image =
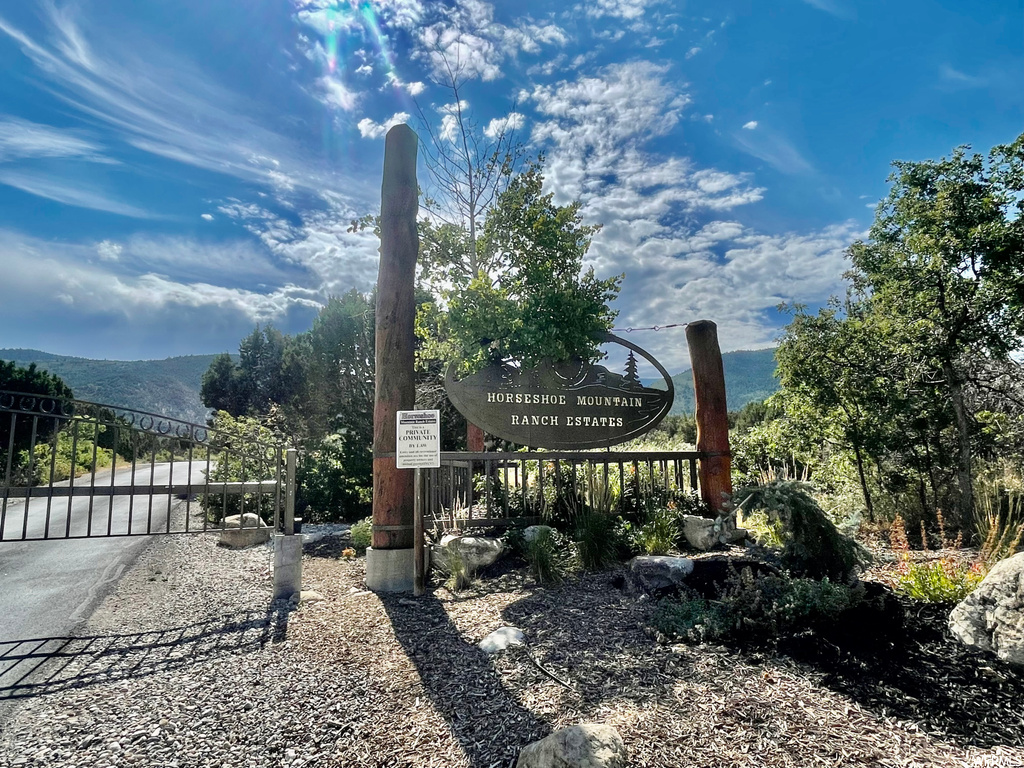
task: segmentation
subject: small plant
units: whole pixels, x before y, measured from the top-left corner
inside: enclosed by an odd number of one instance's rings
[[[584,485],[581,495],[569,496],[577,552],[580,564],[586,570],[601,570],[610,566],[617,560],[619,547],[617,536],[617,521],[613,511],[617,502],[613,489],[596,470],[584,475]]]
[[[898,568],[895,587],[897,591],[913,599],[931,602],[959,602],[977,587],[984,575],[980,560],[970,564],[958,559],[948,552],[935,561],[923,563],[913,562],[903,519],[897,514],[890,529],[890,544],[898,559]],[[940,511],[939,518],[943,550],[959,549],[960,541],[950,542],[945,538],[945,528]],[[927,538],[922,524],[922,547],[927,551]]]
[[[447,547],[443,546],[439,548],[438,565],[440,569],[447,577],[444,585],[453,592],[457,592],[469,586],[472,582],[472,575],[468,566],[458,549],[453,546]]]
[[[981,545],[980,560],[986,573],[999,561],[1015,554],[1024,536],[1024,494],[1012,488],[1002,488],[1001,484],[988,478],[982,478],[978,484],[977,503],[975,509],[975,532]]]
[[[647,520],[638,533],[639,543],[645,553],[652,555],[666,555],[671,550],[680,534],[678,519],[674,510],[669,508],[659,508],[649,511]]]
[[[352,525],[350,529],[350,539],[351,547],[361,554],[365,553],[366,549],[372,545],[372,518],[368,517]]]
[[[552,529],[542,528],[535,533],[532,539],[524,541],[524,554],[529,565],[531,574],[538,584],[558,584],[563,581],[565,568],[565,560],[563,544],[560,535]]]

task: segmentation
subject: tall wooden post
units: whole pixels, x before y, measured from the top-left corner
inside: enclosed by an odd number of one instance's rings
[[[730,470],[731,466],[725,379],[716,323],[706,320],[688,323],[686,333],[693,376],[696,406],[697,451],[712,454],[699,460],[699,482],[702,498],[717,512],[721,513],[732,490]]]
[[[377,550],[410,549],[413,545],[414,502],[413,471],[396,469],[396,411],[413,409],[415,404],[414,361],[414,284],[418,245],[417,225],[418,193],[416,174],[417,137],[408,125],[401,124],[390,128],[386,137],[382,186],[380,259],[377,290],[375,339],[376,343],[373,481],[373,524],[372,547]]]
[[[485,434],[483,429],[471,423],[467,423],[467,452],[474,453],[480,453],[485,451]]]

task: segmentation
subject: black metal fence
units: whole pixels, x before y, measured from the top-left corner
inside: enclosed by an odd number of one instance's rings
[[[244,432],[226,432],[154,414],[82,401],[0,390],[0,542],[203,532],[234,528],[270,527],[294,533],[295,451]]]
[[[517,520],[524,523],[539,522],[559,513],[559,507],[585,496],[590,504],[596,496],[619,512],[636,510],[647,499],[667,499],[677,494],[698,492],[697,462],[703,455],[698,452],[659,451],[648,452],[552,451],[545,452],[471,453],[441,452],[441,468],[425,470],[424,491],[431,517],[425,525],[438,529],[501,525]]]

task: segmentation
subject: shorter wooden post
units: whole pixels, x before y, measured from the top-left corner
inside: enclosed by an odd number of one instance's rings
[[[708,455],[699,459],[698,469],[701,498],[717,513],[723,512],[728,498],[732,495],[731,468],[727,404],[723,363],[715,323],[706,320],[689,323],[686,328],[686,336],[689,349],[695,391],[697,438],[697,451]]]
[[[424,524],[424,507],[422,470],[416,468],[414,478],[414,596],[422,596],[425,591],[425,547]]]

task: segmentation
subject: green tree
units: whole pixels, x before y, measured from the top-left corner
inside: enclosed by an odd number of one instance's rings
[[[855,291],[869,306],[868,312],[894,320],[898,343],[932,368],[932,378],[954,414],[960,515],[965,521],[973,510],[972,436],[978,427],[968,405],[967,387],[971,384],[969,358],[979,354],[1000,362],[1021,348],[1024,325],[1021,300],[1024,295],[1024,269],[1021,265],[1024,248],[1024,134],[1012,144],[993,148],[987,159],[962,147],[940,161],[896,162],[889,196],[878,208],[868,241],[855,243],[849,253],[854,268],[849,273]]]
[[[40,369],[33,363],[26,368],[18,366],[14,363],[0,360],[0,390],[61,399],[69,399],[73,397],[72,390],[57,376]],[[12,436],[10,418],[0,418],[0,458],[5,459],[13,447],[14,456],[31,446],[33,417],[21,417],[16,420],[16,425]],[[36,419],[35,439],[37,444],[47,442],[60,427],[60,420],[41,418]]]
[[[488,255],[497,277],[479,275],[442,293],[448,312],[439,314],[436,306],[425,307],[420,319],[432,315],[441,336],[428,343],[426,353],[442,359],[462,359],[464,371],[476,369],[495,359],[514,359],[529,367],[544,359],[598,358],[596,335],[609,330],[615,315],[608,304],[618,293],[621,275],[600,281],[592,269],[582,272],[583,259],[599,227],[583,224],[579,201],[562,207],[554,203],[552,193],[544,194],[542,168],[535,163],[510,181],[487,217],[480,247]]]

